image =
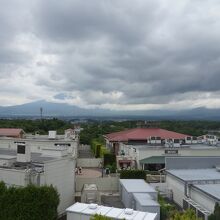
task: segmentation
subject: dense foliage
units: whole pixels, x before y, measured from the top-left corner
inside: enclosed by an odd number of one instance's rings
[[[197,218],[194,210],[190,209],[188,209],[182,213],[180,212],[176,212],[170,220],[202,220],[201,218]]]
[[[83,130],[80,134],[80,142],[83,144],[91,144],[92,140],[95,139],[99,139],[100,141],[104,141],[103,136],[105,134],[106,134],[123,130],[136,127],[136,121],[126,121],[122,122],[108,121],[94,121],[84,124],[81,125],[83,129]]]
[[[106,153],[108,154],[104,154],[104,166],[111,165],[115,163],[116,163],[116,156],[114,154]]]
[[[120,179],[144,179],[144,180],[146,179],[146,175],[145,171],[141,170],[122,170],[120,173]]]
[[[40,134],[47,134],[49,130],[58,130],[56,131],[60,134],[63,134],[65,129],[70,128],[72,125],[68,122],[54,118],[54,119],[33,120],[15,119],[14,120],[0,119],[0,127],[3,128],[21,128],[27,133],[33,133],[37,132]]]
[[[22,188],[20,187],[11,187],[7,188],[3,182],[0,182],[0,219],[3,220],[40,220],[38,219],[45,220],[53,220],[57,219],[57,209],[59,202],[59,196],[56,190],[51,186],[43,186],[39,187],[32,185],[27,186]]]
[[[104,161],[104,167],[109,169],[111,173],[115,173],[116,171],[117,166],[116,165],[116,157],[115,155],[110,153],[106,153],[105,155],[104,153],[104,159],[103,157]]]
[[[220,218],[220,206],[217,202],[215,205],[214,213],[209,216],[208,220],[219,220]]]
[[[90,144],[91,144],[91,148],[96,158],[99,158],[104,156],[104,154],[108,153],[108,150],[105,145],[103,140],[97,139],[93,139]]]
[[[158,201],[160,205],[160,218],[161,220],[165,220],[170,219],[170,218],[176,211],[176,210],[175,206],[169,203],[160,195],[158,195]]]

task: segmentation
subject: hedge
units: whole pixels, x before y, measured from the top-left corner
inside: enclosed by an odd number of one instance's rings
[[[40,186],[40,187],[32,185],[28,185],[27,187],[11,187],[7,188],[4,182],[0,182],[0,219],[3,220],[53,220],[57,219],[57,209],[59,202],[59,196],[57,190],[52,186]]]
[[[121,170],[120,173],[120,179],[144,179],[144,180],[146,179],[146,175],[145,171],[141,170]]]

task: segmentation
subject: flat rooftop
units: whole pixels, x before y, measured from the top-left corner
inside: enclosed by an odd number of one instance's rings
[[[31,158],[32,162],[41,163],[42,163],[52,160],[57,159],[56,157],[44,156],[43,157],[41,153],[31,153]],[[17,155],[17,154],[16,150],[10,149],[6,149],[0,148],[0,158],[5,159],[11,159],[16,157]]]
[[[167,173],[169,173],[184,181],[188,181],[205,180],[220,180],[220,172],[219,172],[214,168],[212,169],[173,169],[167,170]]]
[[[149,194],[145,193],[133,193],[133,195],[135,199],[135,200],[139,202],[141,206],[158,206],[156,207],[160,206],[158,202],[152,199],[152,198]]]
[[[145,193],[154,192],[156,193],[156,190],[151,186],[143,180],[141,179],[120,179],[120,183],[123,185],[127,192],[137,193],[141,192]]]
[[[23,138],[6,137],[2,136],[2,138],[0,135],[0,140],[2,139],[6,140],[23,141],[43,141],[47,142],[51,141],[53,142],[57,141],[57,142],[61,141],[64,142],[68,142],[75,141],[75,139],[65,138],[64,135],[57,135],[56,138],[52,139],[50,139],[49,140],[48,135],[28,135]]]
[[[122,209],[111,207],[104,206],[100,206],[95,204],[91,204],[79,203],[78,202],[66,209],[67,212],[81,214],[81,217],[83,217],[83,215],[92,215],[99,214],[112,218],[116,219],[135,220],[154,220],[157,214],[155,213],[144,212],[138,211],[133,210],[129,209],[130,213],[127,213],[126,210],[128,209]],[[74,220],[73,217],[72,220]]]

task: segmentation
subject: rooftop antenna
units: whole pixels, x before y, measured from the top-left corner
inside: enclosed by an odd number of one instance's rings
[[[42,121],[43,115],[43,109],[44,108],[40,107],[40,115]]]

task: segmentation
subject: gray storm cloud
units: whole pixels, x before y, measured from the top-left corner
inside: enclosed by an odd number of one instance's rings
[[[186,108],[192,104],[207,106],[211,105],[220,107],[219,93],[220,89],[219,83],[220,79],[220,20],[220,3],[216,0],[198,1],[150,0],[146,1],[142,0],[133,1],[129,0],[83,1],[79,0],[47,1],[40,0],[29,3],[22,1],[15,4],[11,1],[3,1],[3,5],[0,9],[0,43],[1,47],[0,56],[0,75],[5,81],[0,80],[0,84],[10,83],[10,88],[8,92],[8,103],[4,98],[5,104],[14,104],[9,100],[15,90],[18,102],[26,102],[35,99],[61,97],[56,94],[64,94],[62,99],[69,103],[84,106],[94,105],[108,108],[111,104],[117,108],[123,106],[135,109],[139,105],[146,109],[150,105],[161,108],[172,103],[172,107],[179,103]],[[17,83],[22,84],[20,89],[16,88]],[[15,83],[11,81],[11,76],[14,76]],[[16,99],[12,100],[16,105]]]

